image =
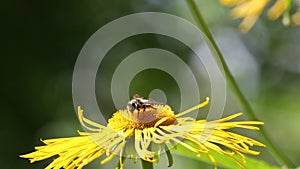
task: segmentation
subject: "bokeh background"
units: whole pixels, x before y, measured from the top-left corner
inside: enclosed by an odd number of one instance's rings
[[[1,121],[0,126],[1,140],[0,169],[32,169],[44,168],[51,160],[30,164],[27,160],[19,158],[18,155],[33,151],[34,145],[41,145],[39,138],[47,138],[73,136],[77,134],[76,130],[81,129],[74,110],[72,100],[72,71],[78,55],[82,47],[89,37],[102,26],[109,22],[122,16],[138,12],[165,12],[182,17],[194,22],[190,11],[184,0],[129,0],[125,1],[119,0],[57,1],[59,0],[45,1],[30,0],[26,1],[15,0],[11,1],[3,1],[0,8],[2,16],[1,23]],[[300,29],[295,27],[283,27],[280,20],[276,21],[270,21],[263,15],[252,30],[246,34],[242,34],[237,30],[239,20],[231,20],[228,8],[222,6],[216,1],[199,1],[199,6],[221,49],[231,70],[255,111],[258,117],[265,122],[265,127],[270,137],[283,154],[287,156],[296,164],[300,165],[300,150],[299,142],[300,125]],[[170,39],[151,35],[132,37],[122,42],[109,54],[111,59],[98,70],[107,78],[109,84],[111,72],[120,59],[115,59],[137,50],[150,47],[158,47],[178,53],[186,62],[192,62],[192,58],[189,58],[186,49]],[[159,82],[162,88],[168,89],[169,93],[177,92],[176,84],[166,75],[161,72],[154,70],[143,72],[136,77],[136,83],[132,84],[130,95],[137,92],[143,95],[147,95],[153,83],[142,83],[144,78]],[[176,156],[174,168],[212,168],[211,165],[182,157]],[[98,83],[97,98],[106,104],[102,111],[106,113],[107,118],[115,111],[105,89],[105,84]],[[224,115],[242,111],[229,89],[228,98]],[[116,160],[101,166],[98,160],[85,168],[115,168]],[[278,165],[266,150],[262,150],[262,155],[256,158],[263,160],[273,165]],[[128,160],[125,165],[129,168],[133,167],[140,168],[140,164],[133,164]],[[164,156],[157,167],[166,168],[166,160]],[[180,100],[175,98],[171,104],[175,107]],[[247,134],[260,139],[255,133],[245,132]]]

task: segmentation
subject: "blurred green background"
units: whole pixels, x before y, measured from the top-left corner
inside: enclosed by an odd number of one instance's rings
[[[73,136],[77,134],[76,130],[81,129],[74,110],[72,100],[72,71],[78,55],[82,47],[89,37],[103,25],[120,17],[137,12],[164,12],[177,15],[193,22],[192,16],[184,0],[131,0],[125,1],[119,0],[103,1],[105,0],[71,1],[38,1],[34,0],[24,1],[3,1],[0,8],[2,13],[1,36],[1,71],[2,75],[1,92],[1,140],[0,169],[36,169],[45,167],[51,160],[31,164],[26,160],[17,156],[33,150],[34,145],[41,145],[39,138],[47,138]],[[228,8],[222,6],[216,1],[203,0],[199,2],[199,6],[226,58],[227,63],[258,116],[265,123],[265,127],[269,135],[281,152],[299,166],[300,162],[300,124],[300,29],[294,27],[288,28],[282,26],[281,21],[270,21],[263,15],[253,29],[247,34],[240,34],[237,29],[239,21],[231,20]],[[120,43],[116,50],[111,53],[109,58],[123,56],[136,50],[149,47],[160,47],[177,53],[188,62],[192,62],[190,57],[184,57],[186,49],[167,38],[148,35],[132,38]],[[211,165],[176,156],[174,168],[212,168]],[[170,92],[177,92],[176,85],[172,79],[167,77],[159,77],[161,72],[145,72],[140,78],[146,77],[157,78],[163,89],[167,85]],[[102,111],[107,112],[108,118],[115,110],[108,96],[106,87],[101,85],[97,91],[98,99],[106,103]],[[227,102],[224,115],[242,111],[229,89]],[[130,92],[136,94],[135,87],[141,95],[146,95],[150,87],[138,82],[143,79],[137,80]],[[110,59],[101,69],[108,80],[113,68],[108,64],[118,64],[119,59]],[[278,165],[266,150],[262,150],[262,156],[255,157],[271,164]],[[102,167],[97,160],[85,168],[113,168],[117,162],[114,160]],[[158,169],[167,167],[164,157],[159,164]],[[132,165],[129,160],[124,166],[139,168],[140,164]],[[172,103],[176,111],[176,104],[181,101],[175,98]],[[253,137],[261,139],[252,132]],[[148,90],[142,90],[144,86]]]

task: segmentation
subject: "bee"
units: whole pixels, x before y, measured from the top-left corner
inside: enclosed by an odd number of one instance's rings
[[[133,97],[133,99],[128,102],[127,106],[127,110],[131,112],[132,114],[136,109],[138,112],[142,112],[155,109],[157,108],[153,107],[153,105],[164,105],[163,103],[157,102],[150,98],[149,99],[145,99],[139,95],[137,94],[136,93]]]

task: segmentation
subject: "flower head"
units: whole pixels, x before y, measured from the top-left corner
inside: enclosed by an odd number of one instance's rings
[[[221,4],[228,6],[234,6],[234,7],[231,13],[234,19],[243,18],[243,20],[241,24],[240,25],[240,30],[243,32],[247,32],[252,28],[263,11],[268,5],[272,1],[270,0],[220,0]],[[291,7],[293,3],[293,0],[276,0],[276,1],[269,9],[267,14],[269,19],[274,20],[278,19],[281,16],[283,16],[283,24],[288,25],[292,24],[296,25],[300,25],[300,1],[296,0],[299,8],[297,12],[290,16],[291,11]]]
[[[208,104],[209,99],[202,103],[178,114],[174,113],[170,106],[145,99],[139,98],[135,98],[128,104],[127,109],[117,111],[108,121],[108,125],[106,126],[96,123],[84,117],[82,108],[78,106],[78,113],[80,122],[89,132],[79,132],[79,136],[66,138],[60,138],[41,140],[45,145],[35,147],[35,151],[29,154],[21,155],[22,158],[28,158],[32,162],[43,160],[54,156],[58,157],[48,165],[45,169],[60,168],[72,169],[75,168],[82,168],[92,161],[105,154],[106,158],[100,162],[103,164],[111,160],[114,156],[119,155],[120,163],[120,168],[124,168],[122,158],[123,156],[135,159],[140,158],[149,162],[158,162],[158,157],[163,151],[167,151],[169,145],[180,144],[190,150],[198,154],[207,154],[216,167],[216,163],[214,158],[211,154],[211,150],[230,157],[239,165],[244,168],[243,164],[232,155],[237,154],[245,160],[244,154],[257,155],[260,153],[249,148],[252,146],[264,146],[263,144],[250,138],[226,130],[233,128],[243,128],[253,130],[258,130],[259,128],[251,125],[262,125],[264,122],[252,121],[229,122],[229,120],[234,119],[242,114],[238,113],[225,118],[213,121],[197,120],[191,117],[184,117],[183,115],[187,114]]]

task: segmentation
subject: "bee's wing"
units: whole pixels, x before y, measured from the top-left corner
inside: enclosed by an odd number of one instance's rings
[[[154,105],[167,105],[164,103],[160,102],[153,100],[155,99],[149,98],[148,101],[149,104]]]

